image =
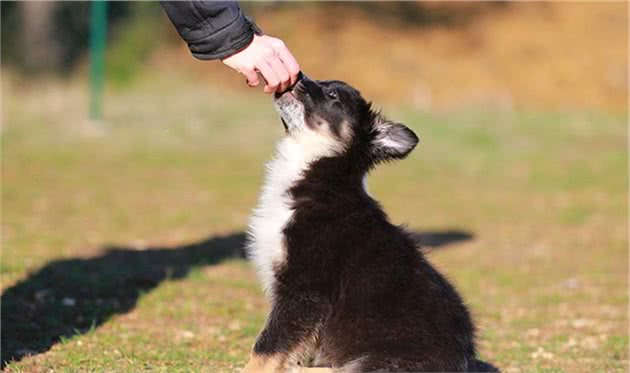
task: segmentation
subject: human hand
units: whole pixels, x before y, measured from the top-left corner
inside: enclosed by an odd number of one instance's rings
[[[296,82],[301,68],[282,40],[265,35],[254,35],[254,39],[245,49],[222,60],[224,64],[244,75],[247,80],[247,84],[251,87],[258,86],[260,82],[258,75],[259,72],[265,80],[264,92],[268,93],[272,93],[276,92],[280,93],[286,90]]]

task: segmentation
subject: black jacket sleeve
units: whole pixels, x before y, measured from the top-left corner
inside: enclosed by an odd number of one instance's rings
[[[204,60],[221,59],[229,56],[243,49],[250,44],[255,34],[263,34],[252,20],[245,16],[236,1],[161,1],[161,5],[182,38],[188,45],[194,57]]]

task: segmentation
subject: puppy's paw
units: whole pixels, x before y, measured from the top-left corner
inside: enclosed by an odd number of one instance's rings
[[[294,372],[299,373],[332,373],[335,371],[331,368],[317,367],[300,367]]]
[[[243,368],[242,373],[270,373],[283,372],[282,363],[282,359],[280,355],[261,355],[253,354],[246,366]]]

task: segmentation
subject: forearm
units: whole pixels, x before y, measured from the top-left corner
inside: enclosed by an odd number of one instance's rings
[[[261,33],[258,27],[244,15],[237,2],[233,1],[161,1],[161,5],[183,40],[187,43],[192,54],[197,58],[205,60],[221,59],[239,52],[251,43],[255,34]]]
[[[268,93],[283,92],[296,83],[300,68],[294,57],[283,42],[279,39],[264,35],[253,21],[244,15],[237,2],[233,1],[161,1],[162,6],[171,21],[182,38],[187,44],[194,57],[204,60],[220,59],[224,64],[245,76],[248,84],[253,87],[259,85],[258,73],[264,78],[264,91]]]

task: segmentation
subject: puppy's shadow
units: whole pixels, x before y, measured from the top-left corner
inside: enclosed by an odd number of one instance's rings
[[[242,258],[245,236],[243,231],[231,234],[216,236],[200,242],[173,248],[153,247],[142,250],[129,247],[105,247],[103,255],[84,259],[80,258],[63,259],[52,261],[20,282],[4,291],[1,302],[1,359],[3,368],[11,360],[19,360],[24,356],[44,352],[65,337],[81,334],[98,327],[114,315],[126,313],[134,308],[140,295],[151,290],[167,279],[174,280],[185,278],[192,268],[217,264],[228,258]]]
[[[214,236],[200,242],[176,247],[152,247],[141,250],[130,247],[104,247],[101,251],[105,253],[97,257],[53,260],[3,292],[1,299],[1,367],[12,361],[18,361],[25,356],[37,354],[46,351],[61,340],[99,327],[113,316],[133,310],[141,294],[151,291],[163,281],[184,279],[193,268],[219,264],[228,258],[243,258],[245,235],[242,231],[229,234]],[[473,238],[472,234],[457,231],[416,232],[424,247],[434,248]]]

